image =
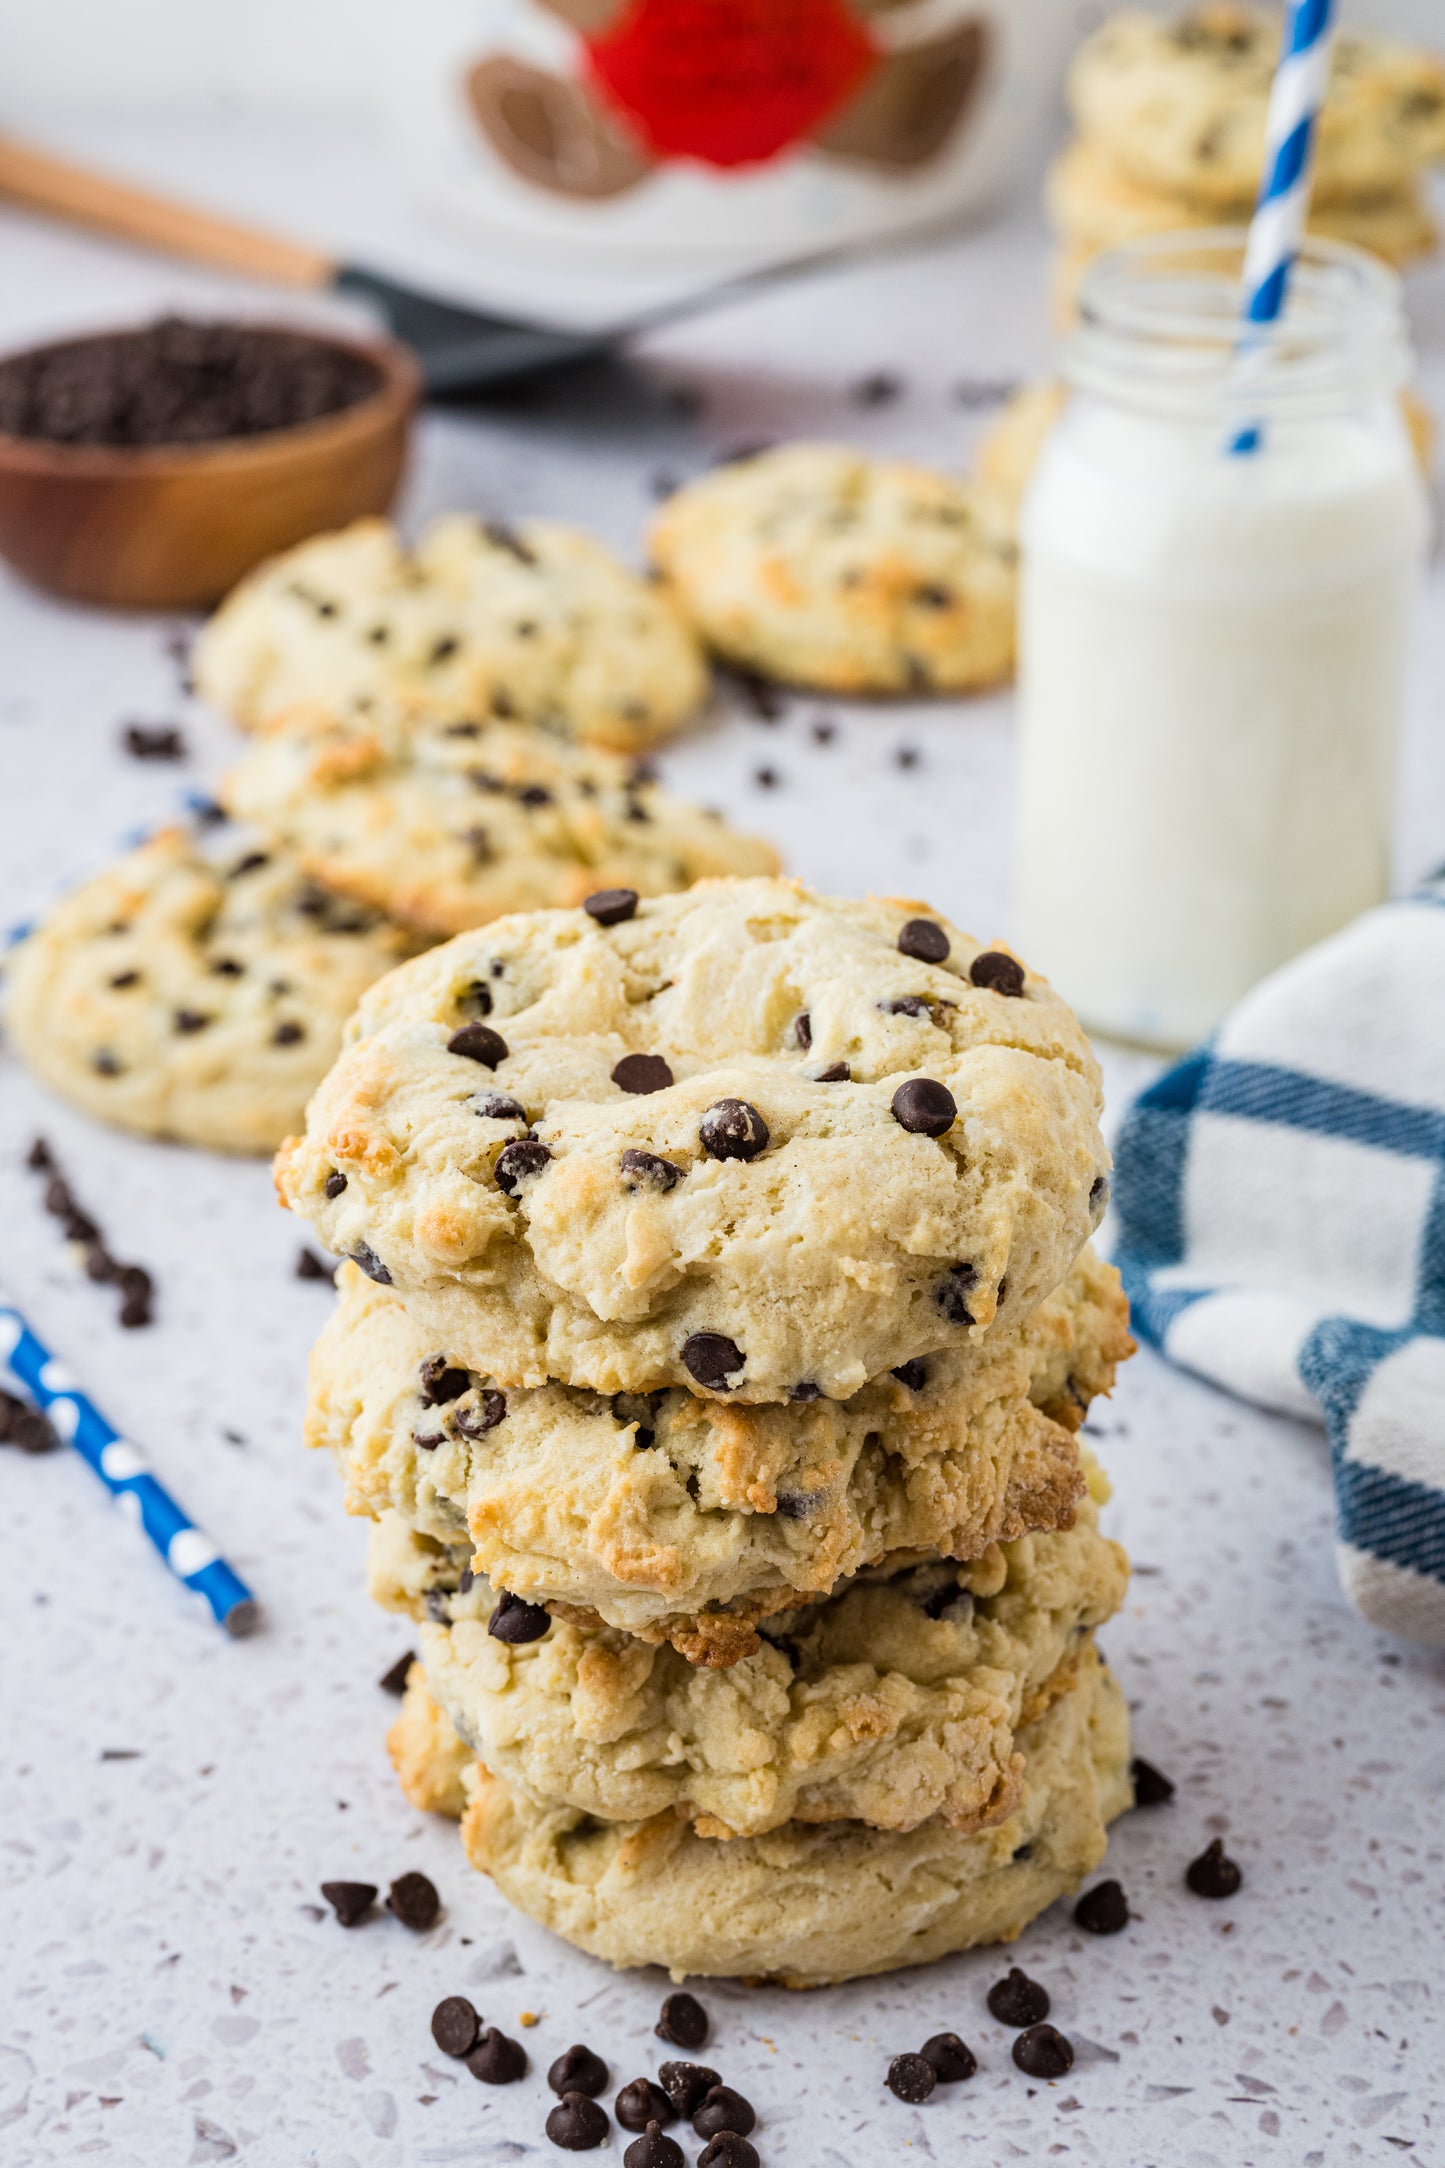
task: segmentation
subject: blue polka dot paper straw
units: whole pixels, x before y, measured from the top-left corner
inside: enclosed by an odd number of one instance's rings
[[[1243,273],[1244,354],[1251,351],[1247,328],[1275,323],[1283,313],[1291,272],[1304,235],[1310,191],[1310,160],[1316,123],[1328,89],[1335,0],[1289,0],[1281,50],[1268,110],[1264,175],[1246,246]],[[1232,439],[1231,450],[1246,454],[1259,448],[1261,433],[1257,423],[1241,428]]]
[[[246,1633],[257,1623],[258,1607],[251,1592],[217,1551],[210,1539],[190,1521],[151,1471],[140,1451],[113,1428],[64,1367],[45,1347],[16,1308],[0,1294],[0,1360],[46,1414],[56,1431],[77,1449],[130,1518],[137,1521],[174,1576],[206,1603],[216,1620],[233,1636]]]

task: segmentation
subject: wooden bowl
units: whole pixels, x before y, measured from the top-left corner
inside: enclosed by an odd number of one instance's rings
[[[421,372],[410,350],[390,341],[351,340],[288,325],[370,359],[381,374],[377,390],[352,406],[312,422],[263,434],[192,445],[131,448],[64,444],[0,433],[0,555],[38,587],[86,602],[142,608],[191,608],[213,604],[259,561],[310,536],[389,508],[400,481],[413,411],[420,396]]]

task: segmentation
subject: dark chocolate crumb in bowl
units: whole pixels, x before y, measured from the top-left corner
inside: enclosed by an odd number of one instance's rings
[[[990,1989],[987,1996],[987,2008],[999,2023],[1020,2029],[1039,2024],[1048,2016],[1051,2005],[1048,1992],[1044,1986],[1028,1977],[1019,1967],[1013,1967],[1006,1976]]]
[[[696,2109],[711,2089],[721,2084],[720,2074],[711,2068],[686,2061],[671,2061],[662,2063],[657,2080],[680,2116],[690,2120]]]
[[[449,1995],[436,2005],[430,2021],[432,2037],[442,2052],[455,2059],[465,2059],[476,2047],[481,2027],[478,2013],[466,1997]]]
[[[425,1932],[434,1926],[441,1910],[441,1902],[435,1886],[426,1875],[414,1870],[403,1874],[391,1883],[386,1906],[402,1924],[416,1932]]]
[[[663,2002],[655,2031],[658,2038],[682,2048],[693,2049],[701,2047],[708,2037],[709,2023],[707,2012],[699,2001],[689,1993],[681,1992],[668,1996]]]
[[[606,2089],[609,2077],[608,2065],[596,2053],[584,2044],[574,2044],[554,2060],[547,2073],[547,2084],[560,2098],[570,2093],[579,2093],[595,2098]]]
[[[905,2053],[894,2057],[889,2065],[885,2081],[888,2089],[900,2100],[910,2104],[921,2104],[931,2096],[937,2083],[937,2073],[923,2054]]]
[[[738,2133],[724,2132],[711,2139],[698,2156],[697,2168],[760,2168],[760,2156],[750,2140]]]
[[[545,2124],[546,2135],[553,2144],[563,2150],[578,2151],[595,2149],[606,2141],[610,2126],[606,2112],[585,2094],[575,2091],[567,2094],[549,2114]]]
[[[1192,1861],[1186,1870],[1185,1881],[1191,1892],[1200,1897],[1217,1900],[1232,1897],[1242,1885],[1242,1872],[1237,1863],[1225,1853],[1222,1839],[1216,1837],[1201,1855]]]
[[[927,2040],[920,2052],[923,2059],[928,2062],[939,2082],[950,2083],[964,2082],[977,2072],[977,2061],[972,2051],[955,2032],[940,2032]]]
[[[467,2067],[473,2076],[482,2082],[497,2085],[514,2083],[524,2077],[528,2068],[528,2057],[520,2043],[506,2036],[494,2025],[483,2032],[475,2048],[466,2058]]]
[[[353,1927],[370,1913],[379,1894],[376,1886],[356,1882],[334,1881],[321,1884],[321,1894],[332,1908],[339,1923],[346,1928]]]
[[[619,2092],[614,2103],[615,2118],[623,2129],[633,2132],[643,2132],[651,2122],[666,2126],[676,2119],[677,2111],[667,2093],[658,2085],[645,2077],[640,2077],[626,2084]]]
[[[1101,1936],[1117,1934],[1127,1926],[1131,1915],[1125,1893],[1117,1880],[1110,1879],[1099,1883],[1081,1896],[1074,1909],[1075,1922],[1088,1933]]]
[[[1017,2066],[1028,2075],[1047,2080],[1055,2079],[1065,2074],[1073,2065],[1074,2053],[1071,2043],[1050,2024],[1039,2023],[1022,2032],[1013,2043],[1012,2056]]]
[[[635,2139],[626,2149],[623,2156],[624,2168],[686,2168],[685,2154],[675,2140],[665,2135],[660,2124],[654,2120],[647,2125],[642,2135]]]
[[[756,2115],[750,2102],[730,2087],[718,2082],[709,2089],[692,2114],[693,2127],[698,2136],[707,2139],[726,2131],[745,2136],[755,2127]]]

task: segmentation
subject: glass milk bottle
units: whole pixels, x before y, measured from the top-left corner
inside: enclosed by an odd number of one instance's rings
[[[1312,239],[1295,270],[1286,317],[1243,359],[1236,348],[1241,234],[1157,235],[1099,259],[1084,276],[1079,327],[1064,352],[1072,397],[1047,441],[1023,510],[1020,648],[1021,781],[1017,945],[1098,1031],[1160,1047],[1181,1047],[1205,1035],[1256,980],[1386,896],[1406,637],[1429,529],[1426,499],[1398,405],[1410,361],[1397,279],[1370,256]]]

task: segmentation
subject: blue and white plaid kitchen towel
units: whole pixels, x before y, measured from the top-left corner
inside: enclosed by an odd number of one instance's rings
[[[1114,1249],[1141,1334],[1179,1364],[1244,1397],[1325,1423],[1332,1448],[1340,1573],[1347,1595],[1375,1626],[1445,1646],[1445,876],[1408,898],[1376,909],[1264,981],[1231,1014],[1211,1041],[1172,1067],[1130,1106],[1116,1148]]]

